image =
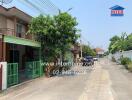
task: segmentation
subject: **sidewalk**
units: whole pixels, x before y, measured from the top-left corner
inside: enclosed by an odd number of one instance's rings
[[[59,80],[60,78],[55,77],[49,78],[42,77],[40,78],[34,79],[23,83],[9,88],[1,93],[0,94],[0,100],[12,100],[17,97],[19,98],[14,100],[18,100],[22,98],[19,97],[21,97],[25,94],[34,92],[38,90],[39,90],[40,85],[46,85],[51,84],[51,83]]]
[[[26,84],[11,88],[4,92],[0,98],[0,100],[78,100],[78,99],[80,95],[84,91],[85,85],[85,83],[88,79],[90,72],[91,71],[87,71],[87,73],[83,74],[66,75],[57,77],[47,78],[44,77],[33,80],[33,81]],[[78,71],[80,69],[83,73],[83,69],[85,71],[89,69],[88,67],[74,67],[74,71]]]

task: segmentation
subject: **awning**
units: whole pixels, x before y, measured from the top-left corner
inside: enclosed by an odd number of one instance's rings
[[[28,46],[37,47],[41,47],[41,46],[40,42],[35,41],[27,39],[20,38],[12,36],[6,36],[5,34],[4,38],[4,42],[9,43],[15,44]]]

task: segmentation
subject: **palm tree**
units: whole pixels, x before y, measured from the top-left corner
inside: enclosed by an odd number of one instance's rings
[[[124,51],[126,48],[126,38],[128,37],[126,33],[127,32],[123,33],[122,34],[119,40],[118,41],[118,48],[120,52]]]

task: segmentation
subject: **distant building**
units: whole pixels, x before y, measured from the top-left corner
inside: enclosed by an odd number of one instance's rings
[[[104,55],[105,51],[103,49],[99,48],[96,48],[94,49],[97,55],[97,57],[102,57]]]
[[[118,5],[117,5],[115,6],[114,6],[110,8],[111,10],[111,16],[124,16],[124,9],[126,9]]]

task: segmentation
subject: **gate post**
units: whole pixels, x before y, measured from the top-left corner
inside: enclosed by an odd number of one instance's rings
[[[7,62],[0,62],[0,66],[2,69],[2,75],[1,73],[2,77],[1,76],[2,79],[2,90],[8,89],[7,88]]]

